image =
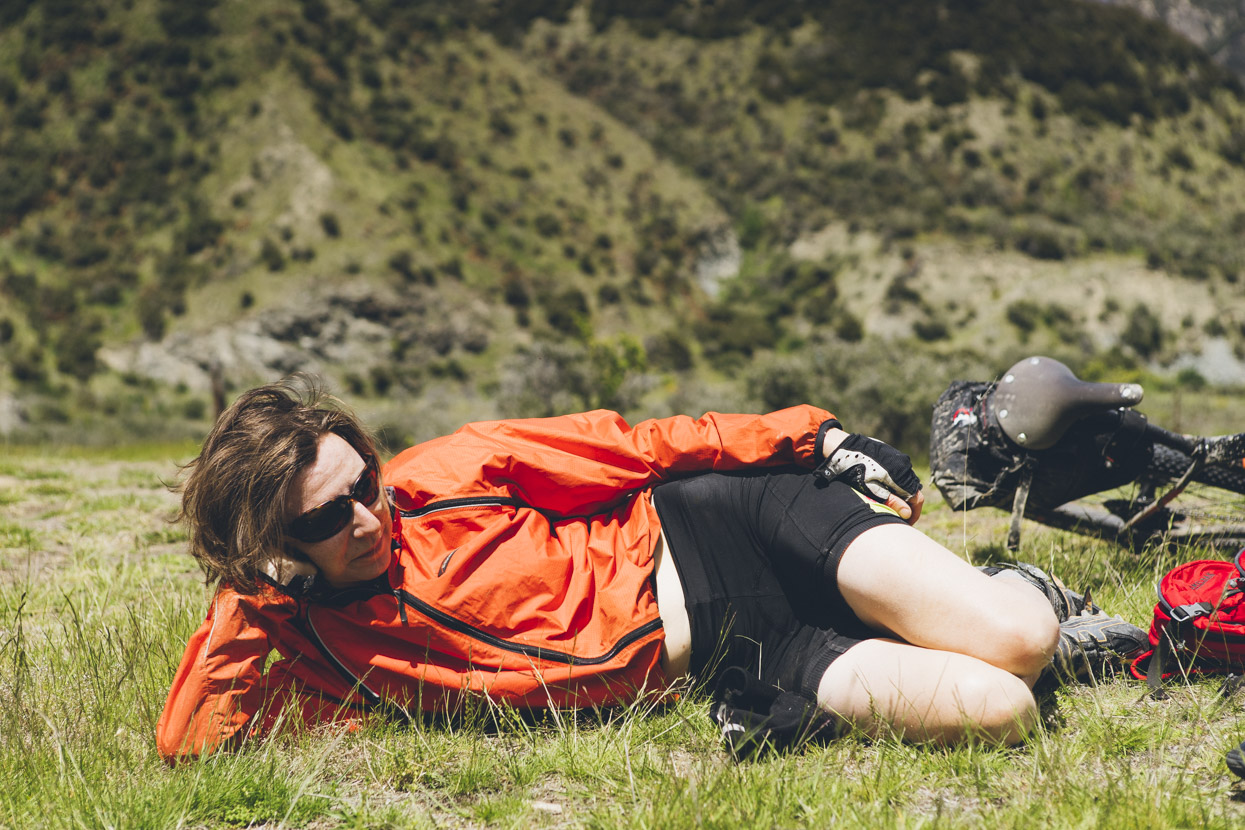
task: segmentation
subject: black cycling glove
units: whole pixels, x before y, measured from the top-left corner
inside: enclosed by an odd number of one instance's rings
[[[859,434],[850,434],[831,454],[821,466],[819,472],[831,479],[840,479],[884,502],[892,492],[906,501],[921,489],[922,483],[914,471],[909,456],[878,440]]]

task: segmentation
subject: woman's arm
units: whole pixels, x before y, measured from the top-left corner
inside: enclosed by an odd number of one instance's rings
[[[246,625],[237,602],[237,595],[223,589],[217,592],[206,619],[188,641],[157,727],[157,746],[162,756],[169,761],[212,751],[241,737],[246,725],[259,708],[263,665],[270,648],[269,638],[261,628]]]
[[[206,620],[189,639],[156,729],[157,747],[162,757],[171,762],[237,746],[245,738],[267,733],[292,713],[291,723],[311,725],[339,718],[345,710],[339,701],[307,689],[286,673],[283,660],[264,671],[273,643],[263,624],[272,620],[260,620],[262,603],[221,587],[214,598]],[[267,610],[277,611],[276,616],[289,616],[280,600]]]
[[[533,506],[572,516],[611,503],[627,493],[663,480],[699,472],[735,470],[760,465],[796,465],[812,467],[822,459],[819,442],[826,439],[825,425],[834,420],[830,412],[811,406],[799,406],[763,415],[708,414],[698,419],[685,416],[648,420],[630,427],[617,413],[599,411],[542,419],[520,419],[469,424],[451,435],[406,450],[385,466],[384,479],[400,491],[400,507],[409,509],[447,498],[493,495],[517,498]],[[402,495],[408,496],[411,504],[402,504]]]

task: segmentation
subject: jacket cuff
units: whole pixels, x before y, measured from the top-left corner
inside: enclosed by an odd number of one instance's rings
[[[836,418],[832,417],[821,424],[816,435],[814,449],[814,457],[819,462],[826,460],[822,453],[822,448],[824,445],[824,438],[827,432],[833,428],[842,428],[840,421]]]

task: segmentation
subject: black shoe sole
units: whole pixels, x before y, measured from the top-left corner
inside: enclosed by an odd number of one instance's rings
[[[1245,742],[1227,753],[1225,758],[1225,762],[1229,770],[1237,776],[1241,778],[1245,779]]]

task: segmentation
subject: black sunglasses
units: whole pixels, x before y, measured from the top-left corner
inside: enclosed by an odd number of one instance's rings
[[[370,508],[379,498],[379,470],[375,458],[369,457],[365,468],[352,487],[349,494],[334,498],[300,515],[288,524],[287,534],[300,542],[313,543],[327,539],[337,534],[350,523],[356,502]]]

